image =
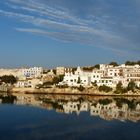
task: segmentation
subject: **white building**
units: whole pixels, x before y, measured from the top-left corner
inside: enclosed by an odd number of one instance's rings
[[[78,114],[79,116],[80,112],[87,111],[89,110],[89,103],[88,102],[84,102],[80,103],[79,101],[74,101],[76,102],[69,101],[69,102],[63,105],[64,112],[68,114],[75,112],[76,112],[77,116]]]
[[[64,75],[65,73],[65,67],[57,67],[56,70],[56,75]]]
[[[77,102],[71,102],[71,101],[63,105],[64,112],[68,114],[75,112],[78,114],[80,113],[79,108],[78,110],[78,105],[81,103]]]
[[[78,67],[74,74],[70,71],[66,72],[65,73],[64,79],[62,83],[61,81],[62,84],[67,84],[69,86],[77,86],[81,85],[86,86],[90,86],[91,84],[91,75],[90,77],[91,73],[92,72],[85,71],[87,72],[83,71],[80,67]]]
[[[94,82],[98,84],[100,81],[101,77],[103,77],[103,73],[104,75],[103,70],[96,70],[96,69],[92,71],[91,78],[91,82],[93,82],[94,84]]]
[[[79,67],[77,67],[77,69],[74,73],[70,71],[65,72],[65,74],[63,82],[60,84],[66,84],[69,86],[77,86],[81,85],[85,86],[89,86],[93,85],[90,83],[94,83],[94,82],[99,86],[105,85],[111,87],[116,87],[116,86],[120,81],[124,87],[126,87],[130,81],[134,81],[139,88],[140,86],[140,67],[139,65],[129,66],[122,65],[113,67],[112,65],[108,65],[100,64],[100,69],[86,70],[83,69]],[[79,81],[80,78],[80,83]]]
[[[27,78],[38,78],[42,76],[43,72],[43,68],[41,67],[34,67],[32,68],[28,68],[22,69],[22,75],[26,77]]]
[[[20,88],[25,88],[29,87],[34,88],[37,86],[35,85],[43,84],[43,82],[39,79],[31,79],[29,80],[19,80],[15,85],[15,87]]]
[[[131,81],[134,81],[139,88],[140,86],[140,65],[139,67],[136,65],[137,66],[125,68],[125,78],[127,82],[127,83]]]

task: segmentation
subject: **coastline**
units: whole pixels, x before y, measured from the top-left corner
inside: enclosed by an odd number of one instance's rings
[[[104,93],[106,92],[101,92],[97,90],[88,90],[80,91],[76,89],[66,88],[61,88],[63,89],[57,88],[52,88],[42,89],[26,88],[13,88],[11,91],[11,93],[26,94],[42,94],[46,95],[44,94],[48,95],[46,94],[59,95],[82,95],[97,96],[123,96],[121,97],[126,96],[140,96],[140,91],[135,93],[131,91],[128,92],[123,94],[116,94],[112,92]]]

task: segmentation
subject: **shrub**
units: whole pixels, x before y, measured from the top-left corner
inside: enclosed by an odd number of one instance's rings
[[[115,89],[114,93],[119,94],[126,93],[128,91],[127,88],[123,88],[122,83],[120,81],[116,86],[116,91]]]
[[[5,75],[1,77],[0,76],[1,82],[12,84],[13,84],[17,82],[17,79],[12,75]]]
[[[118,64],[117,62],[110,62],[109,65],[113,65],[114,67],[119,65]]]
[[[58,83],[63,81],[64,75],[60,75],[58,76],[53,78],[53,84],[58,84]]]
[[[104,85],[99,87],[99,91],[109,92],[112,91],[112,88]]]
[[[79,78],[78,76],[77,84],[80,84],[81,82],[80,76]]]
[[[97,86],[97,82],[95,81],[96,82],[91,82],[92,86],[96,86],[95,87]]]
[[[79,91],[83,91],[85,89],[81,84],[78,88]]]
[[[136,87],[136,85],[134,81],[130,81],[127,87],[127,90],[130,91],[130,90],[134,92],[134,90]]]

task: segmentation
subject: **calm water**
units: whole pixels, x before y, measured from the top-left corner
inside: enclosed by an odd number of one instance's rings
[[[139,140],[140,138],[140,105],[139,107],[140,99],[138,98],[103,98],[83,96],[54,96],[50,95],[46,96],[42,95],[38,96],[34,95],[22,95],[24,96],[8,97],[0,97],[2,103],[0,105],[0,140],[50,140],[64,140],[99,140]]]

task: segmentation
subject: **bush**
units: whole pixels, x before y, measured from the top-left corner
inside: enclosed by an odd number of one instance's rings
[[[122,104],[127,104],[130,109],[135,109],[136,108],[136,104],[137,104],[135,101],[135,99],[131,100],[130,100],[123,98],[115,98],[114,100],[116,101],[116,105],[119,107],[122,107],[124,105]]]
[[[109,92],[112,91],[112,88],[104,85],[99,87],[99,91]]]
[[[63,81],[64,75],[60,75],[58,76],[53,78],[53,84],[58,84],[58,83]]]
[[[117,62],[110,62],[109,65],[113,65],[114,67],[119,65],[118,64]]]
[[[122,83],[120,81],[116,86],[116,91],[115,89],[114,93],[119,94],[126,93],[128,91],[127,88],[123,88]]]
[[[91,82],[92,86],[98,87],[97,86],[97,82],[95,81],[96,82]]]
[[[79,91],[83,91],[85,89],[81,84],[78,88]]]
[[[136,85],[134,81],[130,81],[128,85],[127,90],[130,91],[130,90],[134,92],[134,90],[136,87]]]
[[[94,67],[94,68],[99,69],[100,69],[100,65],[98,64],[97,63]]]
[[[1,82],[12,84],[13,84],[17,82],[17,79],[12,75],[5,75],[1,77],[0,76]]]

